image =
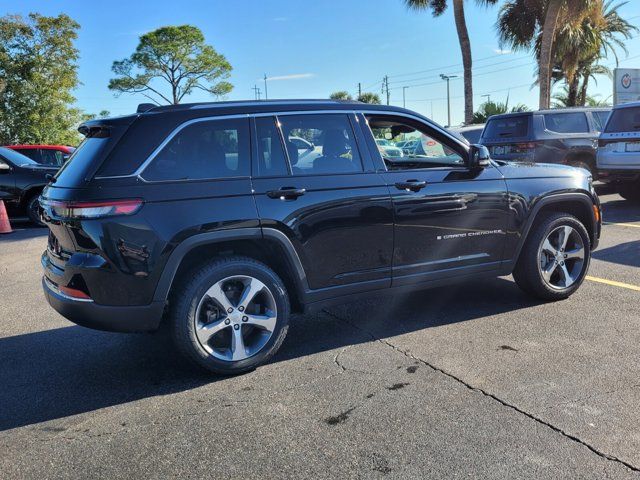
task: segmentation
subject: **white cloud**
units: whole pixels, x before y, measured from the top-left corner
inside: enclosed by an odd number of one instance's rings
[[[499,55],[507,55],[512,53],[512,51],[510,50],[497,48],[493,50],[495,51],[494,52]]]
[[[278,76],[268,77],[267,78],[268,81],[293,80],[297,80],[302,79],[312,78],[316,76],[316,74],[312,73],[300,73],[298,74],[294,74]],[[260,79],[258,80],[262,80],[264,79]]]

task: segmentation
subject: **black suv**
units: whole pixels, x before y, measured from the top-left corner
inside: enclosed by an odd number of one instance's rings
[[[597,173],[596,162],[596,155],[598,144],[598,137],[610,113],[611,108],[572,108],[503,114],[490,117],[482,133],[479,143],[488,147],[492,158],[498,160],[523,161],[563,164],[586,169],[595,177]]]
[[[181,352],[211,371],[228,374],[246,371],[269,359],[285,339],[290,314],[371,295],[432,287],[474,278],[513,274],[523,290],[546,300],[565,299],[581,285],[600,234],[600,205],[587,172],[564,166],[490,161],[485,147],[468,145],[422,115],[400,108],[334,101],[262,101],[200,104],[158,107],[133,115],[87,122],[79,128],[87,138],[42,194],[42,215],[50,229],[48,248],[41,257],[44,270],[43,287],[50,304],[65,317],[78,324],[100,329],[128,332],[157,330],[164,318]],[[375,140],[419,141],[419,153],[385,159]]]
[[[39,225],[43,225],[38,208],[38,199],[44,187],[52,176],[56,173],[59,167],[43,165],[36,162],[26,156],[8,148],[0,147],[0,199],[6,203],[9,216],[28,216],[31,221]]]

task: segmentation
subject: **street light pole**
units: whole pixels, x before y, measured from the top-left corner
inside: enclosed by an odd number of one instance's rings
[[[404,86],[402,87],[403,99],[403,108],[406,108],[406,102],[405,93],[407,88],[409,88],[408,86]]]
[[[267,85],[267,76],[265,72],[264,77],[265,95],[265,100],[269,99],[268,98]]]
[[[450,87],[449,83],[450,79],[455,78],[457,78],[457,75],[450,75],[440,74],[441,79],[446,80],[447,84],[447,117],[448,119],[447,123],[447,127],[451,127],[450,103]]]

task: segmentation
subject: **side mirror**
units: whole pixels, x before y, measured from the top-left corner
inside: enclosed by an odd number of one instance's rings
[[[11,169],[10,165],[0,160],[0,174],[4,173],[8,173]]]
[[[490,165],[490,157],[489,150],[485,146],[477,144],[473,144],[470,148],[469,153],[469,166],[473,169],[478,168],[482,168],[486,167]]]

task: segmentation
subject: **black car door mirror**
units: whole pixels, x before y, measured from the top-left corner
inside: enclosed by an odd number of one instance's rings
[[[1,160],[0,161],[0,174],[7,173],[11,170],[11,166]]]
[[[474,144],[470,146],[469,153],[469,166],[472,168],[482,168],[486,167],[490,165],[490,156],[489,151],[484,145]]]

